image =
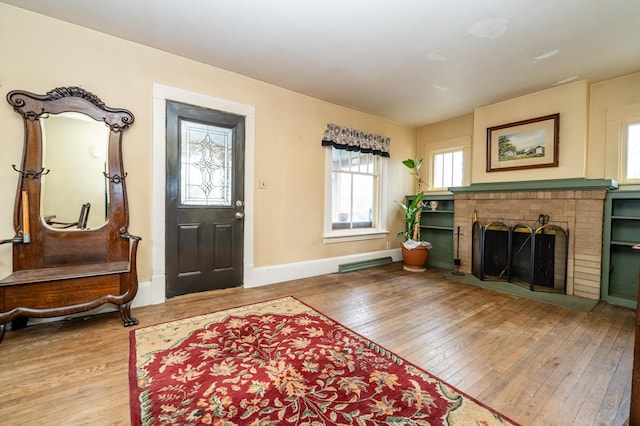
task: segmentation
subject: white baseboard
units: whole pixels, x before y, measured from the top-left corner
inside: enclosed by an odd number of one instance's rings
[[[154,276],[151,282],[147,281],[138,283],[138,291],[133,301],[132,306],[133,308],[150,305],[164,303],[165,299],[164,294],[164,276],[157,280]],[[160,299],[159,295],[153,294],[158,292],[159,289],[162,289],[162,296]]]
[[[254,268],[251,282],[245,279],[244,287],[249,288],[298,279],[338,272],[339,265],[349,263],[375,259],[383,257],[391,256],[393,261],[398,261],[402,260],[402,253],[400,249],[391,249],[379,251],[315,260],[284,264]]]

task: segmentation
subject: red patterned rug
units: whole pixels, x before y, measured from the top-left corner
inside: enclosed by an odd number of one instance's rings
[[[130,336],[130,393],[132,425],[399,425],[515,425],[512,421],[389,351],[319,313],[296,299],[288,297],[133,330]]]

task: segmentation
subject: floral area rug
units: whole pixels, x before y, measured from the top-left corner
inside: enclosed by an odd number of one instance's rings
[[[291,297],[273,300],[133,330],[130,336],[130,391],[131,419],[133,425],[435,425],[514,425],[513,421],[485,406],[421,369]]]

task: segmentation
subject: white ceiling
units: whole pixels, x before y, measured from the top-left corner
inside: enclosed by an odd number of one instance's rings
[[[202,62],[321,99],[405,124],[419,126],[471,113],[474,108],[577,80],[601,81],[640,70],[640,0],[253,0],[0,0],[6,3]]]

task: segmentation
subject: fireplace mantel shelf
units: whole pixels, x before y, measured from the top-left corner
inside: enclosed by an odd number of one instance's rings
[[[590,190],[613,190],[618,188],[618,182],[611,179],[594,179],[572,178],[570,179],[564,179],[542,180],[514,182],[478,183],[462,187],[449,187],[449,191],[455,194],[472,193],[505,192],[522,192],[545,191]]]

